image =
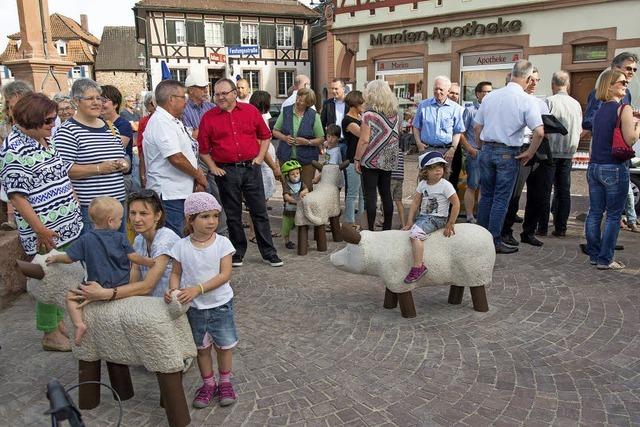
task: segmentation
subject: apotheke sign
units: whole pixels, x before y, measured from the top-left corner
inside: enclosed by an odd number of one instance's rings
[[[448,27],[434,27],[431,32],[425,31],[410,31],[404,30],[400,33],[389,34],[383,35],[381,32],[376,35],[370,34],[370,46],[389,45],[420,42],[439,39],[442,43],[452,38],[469,37],[488,34],[502,34],[519,32],[522,27],[522,20],[503,20],[503,18],[498,18],[497,22],[493,22],[486,24],[480,24],[475,20],[462,26]]]

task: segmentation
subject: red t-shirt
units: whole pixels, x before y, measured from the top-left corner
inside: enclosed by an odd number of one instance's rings
[[[237,103],[232,111],[228,112],[216,107],[205,113],[201,120],[198,138],[200,154],[210,154],[215,163],[232,163],[252,160],[258,155],[260,148],[259,141],[271,139],[271,133],[258,109],[251,104]]]
[[[151,114],[150,114],[141,118],[139,122],[138,127],[136,143],[138,150],[139,155],[140,157],[143,153],[142,140],[143,142],[143,134],[147,124],[151,116]]]

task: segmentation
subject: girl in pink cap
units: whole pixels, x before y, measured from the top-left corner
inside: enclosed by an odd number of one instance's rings
[[[227,406],[233,404],[237,398],[230,380],[232,364],[232,350],[238,342],[233,313],[233,291],[229,283],[232,269],[232,255],[236,252],[229,239],[216,233],[221,206],[211,194],[203,192],[197,192],[188,196],[184,203],[185,223],[184,238],[177,242],[172,249],[173,267],[169,283],[169,289],[165,295],[165,301],[170,303],[172,292],[179,289],[178,300],[182,303],[191,305],[187,313],[192,332],[198,351],[197,361],[204,384],[197,390],[193,403],[194,408],[206,408],[217,396],[220,406]],[[218,385],[215,379],[211,349],[212,344],[215,348],[220,376]]]

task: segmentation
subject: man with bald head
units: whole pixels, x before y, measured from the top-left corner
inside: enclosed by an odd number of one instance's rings
[[[301,74],[297,74],[294,79],[294,90],[291,96],[290,96],[282,103],[281,108],[282,109],[287,106],[294,105],[297,97],[297,90],[304,88],[310,88],[310,80],[308,76]],[[315,105],[311,107],[315,109]]]
[[[248,80],[244,79],[240,79],[236,82],[237,94],[237,102],[245,103],[249,103],[251,95],[250,88]]]
[[[419,105],[413,121],[413,131],[419,151],[437,151],[443,154],[446,161],[450,164],[459,143],[461,134],[465,131],[463,117],[463,109],[460,105],[448,98],[448,94],[452,84],[449,78],[445,76],[439,76],[434,79],[433,97],[423,100]]]

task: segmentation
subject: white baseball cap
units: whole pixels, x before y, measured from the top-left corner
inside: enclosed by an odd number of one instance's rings
[[[210,84],[209,83],[203,76],[198,76],[194,73],[190,73],[187,77],[185,81],[185,87],[189,88],[194,86],[201,87],[206,87]]]

